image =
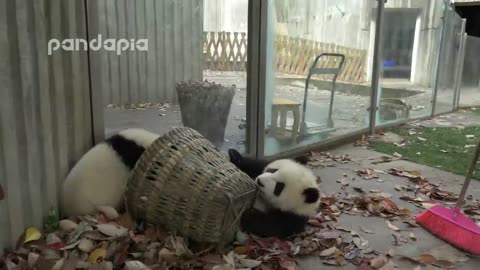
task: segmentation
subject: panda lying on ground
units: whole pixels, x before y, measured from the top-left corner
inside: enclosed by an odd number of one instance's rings
[[[317,178],[310,169],[292,160],[286,159],[282,159],[270,162],[243,157],[236,150],[230,149],[229,154],[230,160],[241,170],[246,173],[255,180],[259,188],[259,194],[252,209],[246,211],[241,218],[241,226],[243,231],[263,237],[274,237],[285,238],[303,232],[310,216],[316,215],[320,202],[320,195],[316,180]]]
[[[63,191],[62,198],[64,214],[68,216],[75,216],[95,213],[97,207],[107,205],[120,210],[123,205],[123,198],[129,176],[136,163],[147,147],[153,143],[160,136],[143,129],[126,129],[108,138],[103,142],[98,144],[88,151],[77,163],[71,170],[63,184]]]

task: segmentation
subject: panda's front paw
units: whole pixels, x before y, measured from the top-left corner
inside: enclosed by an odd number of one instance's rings
[[[248,234],[245,233],[239,230],[238,232],[237,230],[236,237],[236,241],[240,244],[245,244],[249,239],[249,238]]]

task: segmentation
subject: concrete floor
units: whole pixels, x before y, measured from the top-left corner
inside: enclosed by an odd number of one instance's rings
[[[370,159],[384,155],[373,151],[349,145],[330,151],[335,154],[348,154],[355,160],[346,164],[339,164],[335,167],[318,168],[314,171],[322,178],[321,191],[327,194],[332,194],[340,190],[341,184],[336,182],[346,173],[350,177],[356,176],[356,180],[352,181],[347,188],[347,192],[354,193],[353,187],[357,186],[366,191],[374,189],[393,194],[394,200],[400,208],[409,208],[414,214],[423,211],[412,204],[398,199],[403,194],[395,190],[394,186],[411,183],[407,179],[386,174],[380,174],[380,178],[385,182],[379,182],[375,180],[364,180],[356,175],[356,170],[367,168],[376,169],[384,171],[394,167],[410,170],[418,170],[432,182],[441,183],[444,189],[458,193],[462,185],[463,177],[425,166],[405,161],[397,161],[375,165],[371,164]],[[392,245],[392,232],[386,225],[383,219],[374,217],[351,216],[344,214],[339,218],[340,226],[353,228],[363,237],[368,240],[372,249],[384,254],[393,248],[397,254],[414,257],[426,253],[434,255],[438,259],[444,259],[455,261],[464,258],[463,254],[445,242],[440,240],[421,228],[407,228],[406,224],[399,222],[394,223],[401,229],[410,230],[417,236],[417,242],[404,243],[400,247]],[[107,134],[129,127],[143,127],[163,134],[172,127],[182,125],[178,107],[174,106],[165,111],[152,108],[144,110],[129,110],[107,109],[105,117],[107,129]],[[245,112],[245,98],[243,90],[239,90],[235,98],[226,132],[227,141],[223,148],[233,147],[241,150],[238,142],[244,139],[244,130],[238,129],[238,125]],[[428,126],[459,126],[478,125],[480,116],[465,112],[442,116],[433,120],[422,121],[414,124]],[[305,270],[322,269],[357,269],[352,265],[347,265],[343,267],[324,266],[318,257],[308,257],[301,260],[301,264]],[[465,262],[459,263],[457,269],[480,269],[480,258],[470,258]],[[403,260],[398,260],[398,255],[395,261],[401,269],[414,269],[415,265]],[[471,185],[469,193],[478,197],[480,189],[480,182],[474,181]],[[361,232],[359,226],[366,227],[376,233],[366,234]],[[428,266],[421,269],[440,269]]]
[[[395,190],[394,186],[412,184],[408,179],[387,174],[378,174],[384,182],[379,182],[375,180],[364,180],[356,175],[356,170],[368,168],[386,171],[392,167],[419,171],[433,183],[439,183],[443,189],[458,193],[462,185],[463,177],[425,166],[405,161],[396,161],[375,165],[371,164],[373,158],[377,158],[385,154],[349,145],[331,151],[332,154],[350,155],[354,161],[347,164],[339,164],[335,167],[318,168],[314,171],[323,179],[320,186],[322,193],[331,194],[339,191],[342,185],[335,180],[341,179],[344,173],[351,177],[355,176],[356,180],[350,182],[347,191],[354,194],[353,186],[359,186],[365,191],[376,189],[393,194],[393,201],[401,208],[407,208],[415,214],[423,210],[410,203],[399,199],[404,193]],[[445,242],[435,237],[422,228],[410,228],[405,224],[399,221],[394,223],[399,229],[413,232],[418,239],[414,242],[410,241],[399,246],[393,246],[392,241],[392,231],[386,225],[383,218],[372,217],[352,216],[342,214],[339,219],[339,223],[343,227],[354,229],[363,237],[369,241],[371,248],[385,255],[392,247],[397,255],[394,260],[400,269],[413,269],[417,266],[404,260],[399,260],[400,255],[414,257],[424,254],[430,254],[439,259],[445,259],[454,262],[465,259],[465,255]],[[347,265],[343,267],[335,267],[323,265],[321,260],[316,257],[308,257],[301,260],[302,268],[306,270],[323,269],[356,269],[355,265]],[[459,263],[456,269],[469,270],[480,270],[480,258],[468,258],[468,261]],[[468,194],[478,197],[480,190],[480,181],[472,181]],[[365,227],[376,233],[367,235],[361,231],[360,226]],[[420,269],[440,269],[432,266],[427,266]],[[411,192],[406,194],[414,195]]]

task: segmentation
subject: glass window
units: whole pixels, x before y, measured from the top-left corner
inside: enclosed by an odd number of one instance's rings
[[[455,89],[457,84],[458,76],[458,60],[460,56],[462,34],[462,19],[449,5],[447,8],[445,27],[441,57],[438,67],[439,67],[438,80],[438,88],[434,113],[437,114],[452,112],[454,108]]]
[[[267,156],[276,154],[311,144],[317,143],[365,129],[369,126],[369,113],[371,86],[371,75],[375,29],[374,25],[376,0],[360,1],[356,0],[334,1],[301,0],[295,1],[269,0],[267,43],[267,62],[266,81],[264,153]]]
[[[100,78],[93,81],[93,91],[102,91],[105,110],[105,124],[107,136],[122,129],[135,127],[147,129],[162,134],[177,126],[185,125],[196,129],[222,149],[235,148],[244,153],[247,121],[246,116],[247,94],[246,83],[248,0],[206,0],[202,1],[182,0],[105,0],[101,1],[89,0],[90,36],[95,37],[101,35],[103,40],[125,38],[129,41],[148,40],[148,49],[141,51],[132,48],[118,53],[114,51],[103,51],[93,52],[92,63],[101,73]]]
[[[462,107],[480,106],[480,62],[477,57],[478,53],[480,50],[480,38],[471,36],[467,36],[466,41],[464,64],[461,87],[459,106]]]
[[[432,114],[432,101],[435,75],[440,45],[443,9],[443,1],[439,0],[431,1],[415,1],[401,0],[399,1],[388,1],[385,7],[381,53],[382,57],[381,63],[382,67],[378,97],[378,109],[376,115],[376,122],[377,126],[404,120],[428,116]]]

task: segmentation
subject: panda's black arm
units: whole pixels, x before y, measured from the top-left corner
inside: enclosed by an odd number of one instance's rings
[[[242,229],[247,232],[263,237],[275,237],[284,238],[303,232],[308,219],[291,213],[277,210],[271,210],[266,212],[262,212],[256,209],[251,209],[242,215],[241,223]]]

